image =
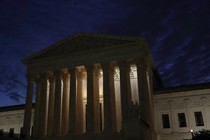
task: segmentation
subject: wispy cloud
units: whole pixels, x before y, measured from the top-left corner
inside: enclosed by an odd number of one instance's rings
[[[160,1],[134,0],[123,0],[119,1],[115,0],[106,0],[102,1],[96,0],[83,1],[75,0],[70,1],[64,0],[57,1],[45,0],[26,1],[22,0],[16,2],[8,0],[0,1],[0,79],[0,93],[10,97],[15,101],[20,101],[25,93],[26,83],[24,76],[25,71],[24,66],[20,63],[21,59],[34,53],[39,50],[44,48],[76,32],[90,32],[145,37],[147,40],[156,64],[163,80],[166,86],[170,86],[200,82],[210,82],[210,75],[209,71],[210,67],[210,34],[209,36],[210,28],[209,10],[210,0],[205,0],[199,1],[195,0],[187,1],[180,0],[172,1],[164,0]]]

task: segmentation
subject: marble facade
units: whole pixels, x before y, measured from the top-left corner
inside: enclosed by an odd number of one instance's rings
[[[210,129],[210,122],[208,118],[210,117],[210,84],[206,83],[184,86],[168,88],[163,87],[145,39],[140,38],[126,37],[85,33],[77,33],[31,56],[24,59],[23,62],[27,67],[26,76],[28,81],[27,88],[27,95],[25,111],[23,109],[23,105],[14,107],[0,107],[0,129],[7,133],[11,128],[18,134],[23,126],[23,132],[28,138],[48,140],[55,139],[70,140],[124,140],[128,139],[153,140],[190,140],[192,137],[190,131],[198,131],[204,129]],[[32,100],[35,94],[36,103],[33,107]]]
[[[103,35],[84,33],[77,33],[33,55],[24,59],[23,62],[27,67],[27,82],[28,80],[24,125],[23,133],[28,137],[31,135],[31,126],[32,102],[33,94],[36,93],[36,104],[35,109],[33,130],[32,137],[54,137],[72,135],[94,134],[105,133],[121,133],[124,120],[129,107],[133,103],[140,103],[141,109],[141,119],[146,125],[140,130],[145,134],[144,138],[148,140],[156,139],[156,135],[154,123],[154,109],[152,104],[153,86],[153,72],[156,68],[145,40],[141,38],[123,37],[119,36]]]

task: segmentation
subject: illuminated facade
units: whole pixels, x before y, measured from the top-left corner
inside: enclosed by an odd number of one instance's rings
[[[24,128],[24,133],[29,137],[31,125],[30,123],[32,98],[33,92],[36,92],[36,102],[34,118],[33,133],[33,137],[63,136],[70,134],[70,135],[95,134],[103,132],[106,133],[117,133],[121,131],[130,106],[134,103],[141,103],[142,112],[141,116],[145,126],[140,128],[146,139],[155,139],[156,135],[154,129],[154,120],[152,100],[153,90],[152,82],[153,74],[156,68],[153,61],[145,40],[141,38],[124,37],[107,35],[101,35],[82,33],[78,33],[53,45],[23,60],[27,67],[27,77],[28,81]],[[34,86],[36,90],[34,91]]]
[[[141,38],[126,37],[83,33],[77,33],[31,56],[24,59],[23,62],[27,67],[27,79],[28,81],[25,114],[23,133],[28,137],[31,135],[36,138],[41,138],[46,139],[54,137],[67,139],[71,137],[73,139],[103,139],[103,137],[111,139],[131,138],[135,139],[160,140],[172,139],[177,140],[190,139],[190,129],[195,130],[200,130],[200,128],[210,128],[209,123],[207,119],[209,107],[209,95],[208,97],[210,87],[202,90],[182,90],[178,91],[174,90],[169,91],[161,90],[162,85],[150,52],[145,40]],[[36,95],[36,102],[33,123],[33,132],[31,123],[32,115],[32,100],[34,92]],[[140,104],[140,120],[138,112],[135,109],[133,104]],[[195,117],[195,122],[191,118]]]

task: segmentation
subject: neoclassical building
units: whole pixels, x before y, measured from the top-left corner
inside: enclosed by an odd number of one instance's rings
[[[24,59],[23,62],[27,67],[27,77],[28,83],[24,127],[24,134],[30,135],[31,122],[32,98],[34,91],[36,94],[36,102],[34,118],[33,133],[33,137],[43,137],[73,135],[81,135],[86,133],[90,134],[103,133],[117,133],[121,131],[123,126],[122,124],[125,120],[130,106],[134,103],[140,103],[141,111],[141,117],[144,123],[141,131],[148,139],[155,139],[156,135],[154,128],[154,111],[152,100],[154,75],[156,68],[145,39],[141,38],[123,37],[119,36],[103,35],[84,33],[77,33],[33,55]],[[155,85],[158,86],[158,80]]]
[[[49,138],[66,139],[70,138],[75,139],[101,139],[105,138],[114,139],[126,139],[161,140],[176,139],[184,140],[191,138],[189,130],[200,130],[200,128],[210,128],[207,116],[209,116],[209,98],[210,87],[203,89],[190,90],[191,88],[179,90],[168,90],[164,89],[149,49],[146,40],[142,38],[127,37],[86,33],[77,33],[50,46],[24,59],[23,62],[27,68],[26,77],[27,75],[27,91],[24,120],[23,129],[23,133],[28,137],[48,139]],[[31,121],[32,117],[32,103],[33,95],[36,96],[33,121],[33,126]]]

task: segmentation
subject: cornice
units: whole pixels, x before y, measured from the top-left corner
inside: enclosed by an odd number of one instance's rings
[[[86,33],[78,33],[71,36],[66,39],[62,40],[43,50],[31,56],[24,59],[23,63],[27,65],[27,70],[29,74],[44,72],[53,70],[53,71],[65,68],[70,68],[76,66],[90,65],[92,64],[108,62],[115,62],[123,60],[124,61],[130,60],[132,61],[136,58],[144,58],[149,66],[156,69],[152,56],[148,47],[145,39],[141,38],[127,37],[108,35],[102,35]]]
[[[71,53],[76,53],[76,52],[92,50],[104,48],[113,46],[120,45],[137,42],[143,42],[146,40],[142,38],[127,37],[108,35],[104,35],[85,33],[78,33],[76,34],[71,36],[66,39],[60,41],[52,45],[47,48],[42,50],[37,53],[36,53],[30,57],[23,59],[23,63],[26,64],[31,61],[34,60],[52,56],[57,55],[55,56],[63,55]]]

